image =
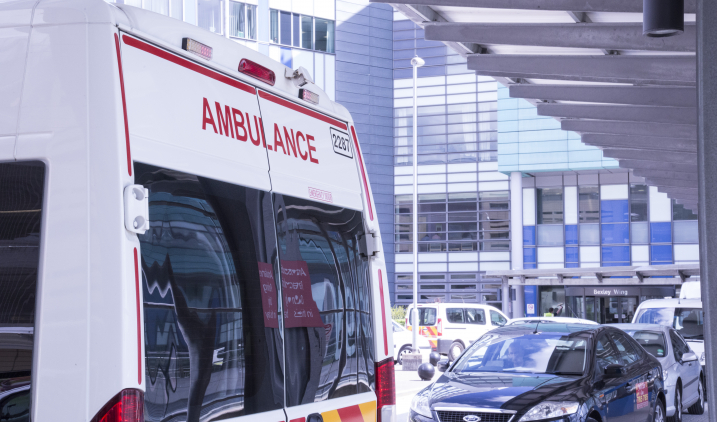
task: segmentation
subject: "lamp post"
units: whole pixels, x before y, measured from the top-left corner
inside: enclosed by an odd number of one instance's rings
[[[418,344],[418,336],[419,326],[417,305],[418,291],[418,216],[417,209],[418,205],[417,196],[417,69],[425,64],[424,60],[416,56],[410,61],[413,68],[413,144],[412,148],[413,156],[413,210],[412,214],[413,230],[413,297],[412,324],[413,330],[412,347],[414,353],[419,353]]]

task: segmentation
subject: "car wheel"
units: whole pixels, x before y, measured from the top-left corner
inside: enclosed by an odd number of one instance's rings
[[[412,346],[408,345],[404,345],[399,351],[397,358],[397,363],[402,366],[403,356],[410,353],[412,349]]]
[[[452,362],[456,360],[461,354],[463,352],[465,348],[462,343],[458,342],[453,342],[450,347],[449,349],[448,356],[450,361]]]
[[[669,422],[682,422],[682,400],[681,389],[679,385],[675,387],[675,398],[674,402],[675,408],[675,412],[673,416],[667,418]]]
[[[703,381],[702,376],[698,380],[698,400],[692,405],[688,409],[690,414],[701,415],[704,413],[704,407],[705,399]]]
[[[661,399],[657,397],[655,409],[653,415],[653,422],[666,422],[665,413],[665,407]]]

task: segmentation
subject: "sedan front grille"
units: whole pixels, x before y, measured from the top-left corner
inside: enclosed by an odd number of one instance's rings
[[[460,411],[437,411],[439,422],[465,422],[463,418],[469,415],[474,415],[480,418],[478,422],[509,422],[509,421],[513,415],[508,413],[494,413],[482,412]]]

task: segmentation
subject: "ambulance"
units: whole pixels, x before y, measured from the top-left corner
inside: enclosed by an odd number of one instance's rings
[[[395,392],[389,296],[379,226],[354,122],[345,108],[329,99],[304,68],[290,69],[255,51],[194,26],[141,9],[94,0],[12,0],[0,2],[0,364],[0,421],[128,421],[394,422]]]

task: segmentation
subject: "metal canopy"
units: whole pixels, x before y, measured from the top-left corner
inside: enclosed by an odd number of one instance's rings
[[[584,143],[602,148],[604,156],[617,159],[621,168],[659,172],[665,172],[662,177],[654,173],[643,173],[647,183],[677,200],[693,211],[697,211],[697,181],[695,177],[671,177],[668,172],[695,175],[697,165],[697,68],[698,28],[695,24],[697,0],[685,0],[685,30],[683,34],[665,38],[649,38],[642,35],[642,0],[370,0],[390,4],[424,29],[426,39],[441,41],[467,58],[468,67],[480,75],[495,77],[499,82],[510,87],[510,96],[525,99],[538,105],[538,113],[561,121],[562,129],[581,133]]]
[[[486,272],[487,277],[502,278],[503,282],[512,285],[610,285],[610,278],[621,277],[613,282],[622,285],[671,285],[680,284],[690,277],[700,277],[700,264],[674,264],[672,265],[638,266],[608,267],[517,270],[495,271]]]

